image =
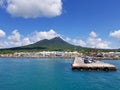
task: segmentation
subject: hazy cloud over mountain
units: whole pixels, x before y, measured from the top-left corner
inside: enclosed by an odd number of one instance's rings
[[[42,31],[38,32],[38,31],[31,33],[33,34],[29,36],[31,37],[29,37],[32,42],[34,42],[45,39],[51,39],[55,37],[56,37],[60,36],[52,29],[48,31]]]
[[[51,39],[56,37],[60,37],[66,41],[75,45],[86,47],[98,48],[102,48],[106,49],[110,48],[110,44],[112,44],[108,41],[103,40],[100,38],[98,36],[95,31],[94,33],[93,31],[91,32],[90,33],[88,37],[87,39],[86,37],[86,40],[79,39],[66,37],[66,36],[58,34],[55,30],[51,29],[48,31],[35,31],[25,36],[24,36],[21,34],[20,34],[18,30],[13,30],[10,35],[6,36],[7,40],[0,42],[1,43],[1,47],[13,47],[26,45],[31,44],[44,39]],[[4,38],[6,34],[5,33],[3,30],[0,30],[0,35],[1,39],[3,36]]]

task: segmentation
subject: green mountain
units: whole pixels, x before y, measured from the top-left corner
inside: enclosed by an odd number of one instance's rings
[[[105,52],[114,51],[119,51],[120,53],[120,49],[101,49],[89,48],[78,46],[77,46],[70,44],[59,37],[54,37],[56,38],[50,39],[51,40],[46,39],[36,42],[36,43],[24,46],[11,48],[5,49],[0,49],[0,53],[7,53],[22,52],[31,52],[36,51],[34,52],[43,51],[76,51],[81,52],[86,54],[92,51],[93,52],[101,52],[101,51]]]
[[[80,49],[83,47],[72,45],[68,43],[59,37],[54,37],[56,38],[50,39],[51,40],[46,39],[36,42],[36,43],[24,46],[12,48],[9,49],[12,50],[38,50],[43,51],[44,50],[49,51],[47,50],[52,51],[67,51],[65,50],[70,51],[72,51],[76,49]]]

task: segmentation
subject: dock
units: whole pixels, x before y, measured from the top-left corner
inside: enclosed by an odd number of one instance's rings
[[[72,70],[76,70],[75,69],[82,71],[86,70],[90,71],[93,70],[100,71],[100,70],[107,71],[113,71],[117,70],[116,66],[115,66],[111,64],[105,63],[97,60],[89,63],[85,63],[84,59],[86,58],[79,57],[75,57],[75,58],[72,65]]]

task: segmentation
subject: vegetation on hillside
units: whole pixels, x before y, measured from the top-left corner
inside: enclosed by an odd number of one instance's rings
[[[115,51],[113,52],[117,51],[120,52],[120,49],[103,49],[89,48],[78,46],[72,45],[66,42],[59,37],[55,37],[57,38],[54,38],[50,40],[45,39],[37,42],[36,43],[24,46],[11,48],[5,49],[1,49],[0,52],[2,54],[10,53],[19,52],[32,52],[47,51],[76,51],[81,52],[87,54],[89,54],[89,52],[108,52]]]

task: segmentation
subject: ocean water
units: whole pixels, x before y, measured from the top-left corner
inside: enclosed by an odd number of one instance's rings
[[[117,71],[106,72],[104,71],[82,71],[84,72],[78,71],[72,71],[71,69],[71,65],[73,61],[72,59],[44,59],[26,58],[0,58],[0,90],[120,90],[120,61],[115,60],[113,61],[104,61],[115,65],[116,65],[118,69]]]

